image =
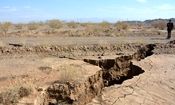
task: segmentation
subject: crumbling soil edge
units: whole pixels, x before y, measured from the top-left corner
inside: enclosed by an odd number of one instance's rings
[[[102,59],[96,60],[88,59],[84,59],[84,61],[91,64],[100,66],[101,68],[102,69],[95,74],[89,77],[88,78],[87,80],[83,82],[73,81],[72,82],[68,81],[64,82],[60,82],[58,81],[54,83],[45,90],[46,96],[39,99],[37,105],[52,105],[63,104],[80,105],[84,105],[91,101],[93,98],[101,94],[103,88],[115,84],[120,84],[125,80],[133,78],[133,76],[140,75],[138,74],[144,73],[144,69],[143,71],[139,66],[133,65],[132,61],[133,59],[140,60],[152,55],[155,46],[154,44],[150,44],[138,50],[135,54],[127,56],[123,56],[112,59]]]

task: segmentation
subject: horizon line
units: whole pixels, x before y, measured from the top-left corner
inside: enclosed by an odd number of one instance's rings
[[[21,21],[6,20],[0,20],[0,23],[7,22],[16,23],[14,24],[23,23],[40,22],[45,22],[51,20],[59,20],[65,22],[72,22],[87,23],[97,23],[104,22],[115,23],[121,21],[134,21],[143,22],[149,20],[160,20],[158,19],[163,20],[175,19],[175,18],[157,18],[143,19],[124,19],[110,18],[97,18],[93,17],[95,18],[84,18],[70,19],[66,18],[68,19],[54,18],[49,19],[37,20],[39,19],[27,20],[28,19]]]

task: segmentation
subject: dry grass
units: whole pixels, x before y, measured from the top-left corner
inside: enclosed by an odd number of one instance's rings
[[[38,79],[35,78],[35,76],[33,77],[28,74],[23,74],[25,75],[21,75],[19,76],[13,75],[9,78],[7,78],[7,80],[3,81],[7,83],[3,85],[2,86],[0,92],[0,105],[17,105],[18,103],[19,102],[24,98],[29,96],[35,93],[36,89],[39,86],[35,83],[38,82]]]
[[[39,71],[40,70],[45,73],[48,74],[50,74],[52,70],[52,68],[47,66],[41,66],[43,67],[39,67]]]
[[[79,79],[81,79],[82,73],[82,67],[80,65],[70,64],[64,64],[66,65],[61,65],[59,68],[60,74],[59,78],[60,76],[59,81],[64,82],[71,81]]]
[[[18,103],[19,99],[20,99],[29,95],[32,91],[30,88],[22,86],[17,86],[19,87],[14,87],[4,92],[0,93],[0,104],[5,105],[16,105]]]
[[[73,21],[69,22],[66,24],[69,28],[78,28],[80,25],[80,23],[77,23]]]
[[[33,30],[37,30],[39,26],[39,24],[34,22],[30,22],[32,23],[27,24],[28,30],[32,31]],[[18,25],[18,27],[19,27],[19,26]]]
[[[118,31],[125,30],[126,30],[130,27],[129,26],[126,22],[116,22],[118,23],[114,23],[116,24],[114,25]]]
[[[59,21],[61,20],[53,19],[55,20],[50,20],[45,23],[51,28],[56,29],[62,28],[61,27],[63,26],[63,22]]]
[[[0,24],[0,29],[3,34],[6,35],[12,24],[11,22],[4,22]]]

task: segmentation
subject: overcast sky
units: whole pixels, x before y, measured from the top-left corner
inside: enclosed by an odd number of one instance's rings
[[[51,19],[72,20],[95,20],[105,20],[109,21],[113,20],[142,20],[158,18],[170,18],[175,17],[175,0],[0,0],[0,21],[24,22],[33,21],[41,21]]]

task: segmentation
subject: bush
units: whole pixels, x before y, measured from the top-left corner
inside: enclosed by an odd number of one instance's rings
[[[27,96],[32,92],[31,89],[24,87],[16,87],[14,88],[9,90],[5,92],[0,93],[0,105],[2,104],[3,105],[16,105],[18,103],[19,99],[20,99]]]
[[[73,28],[77,28],[79,25],[80,24],[73,21],[72,22],[68,22],[67,25],[68,27]]]
[[[0,24],[0,28],[3,34],[6,35],[9,29],[12,24],[11,22],[5,22]]]
[[[102,22],[98,24],[100,25],[100,26],[104,28],[109,28],[111,24],[109,22],[105,21]]]
[[[50,28],[57,29],[61,28],[63,25],[63,24],[60,20],[54,19],[55,20],[51,20],[47,21],[47,25],[48,24]]]
[[[39,26],[39,24],[35,22],[29,22],[31,23],[27,24],[28,29],[31,30],[36,30]]]
[[[118,31],[124,30],[127,30],[129,27],[129,25],[125,22],[118,22],[113,25],[117,28]]]
[[[24,25],[22,24],[16,24],[15,27],[15,29],[20,30],[22,29]]]

